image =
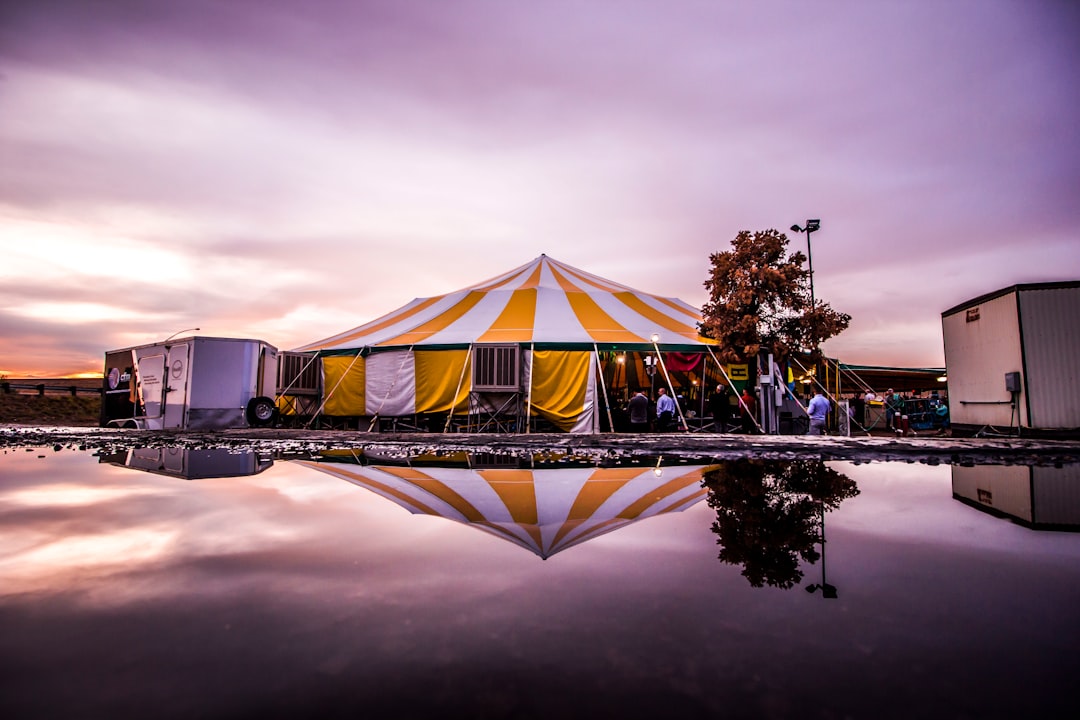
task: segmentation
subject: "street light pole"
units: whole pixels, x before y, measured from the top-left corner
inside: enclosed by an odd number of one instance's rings
[[[807,236],[808,258],[809,281],[811,300],[811,308],[815,308],[812,261],[811,240],[811,234],[820,228],[820,219],[807,219],[805,228],[793,224],[790,229],[795,232],[805,232]]]

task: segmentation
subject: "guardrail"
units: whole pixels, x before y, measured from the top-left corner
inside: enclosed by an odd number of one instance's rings
[[[18,394],[24,391],[34,392],[39,396],[44,396],[48,393],[58,394],[56,393],[69,394],[74,397],[80,394],[102,395],[102,387],[89,387],[73,385],[65,386],[38,384],[13,383],[5,381],[0,383],[0,391],[4,394]]]

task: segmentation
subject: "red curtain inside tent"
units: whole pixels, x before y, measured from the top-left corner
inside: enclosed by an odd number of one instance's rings
[[[697,371],[704,365],[704,353],[690,353],[668,352],[663,354],[663,360],[666,367],[669,371],[686,372],[693,371]]]

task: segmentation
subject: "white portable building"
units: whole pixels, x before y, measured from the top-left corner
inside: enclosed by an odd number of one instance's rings
[[[1022,434],[1027,431],[1075,433],[1080,429],[1080,376],[1075,367],[1080,354],[1080,281],[1014,285],[970,300],[941,313],[951,422],[954,434]]]

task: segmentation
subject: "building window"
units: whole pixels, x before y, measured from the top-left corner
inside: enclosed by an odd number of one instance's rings
[[[515,345],[481,345],[473,348],[473,389],[477,391],[519,391],[519,347]]]

